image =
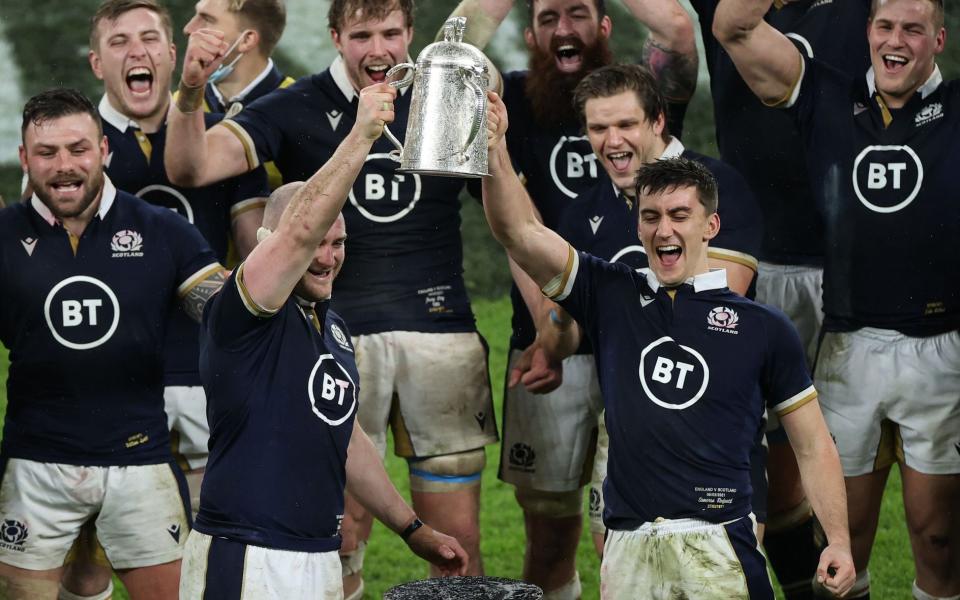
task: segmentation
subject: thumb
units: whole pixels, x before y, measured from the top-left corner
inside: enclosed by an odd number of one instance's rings
[[[511,369],[507,385],[510,388],[515,387],[519,383],[523,373],[520,369],[514,368]]]

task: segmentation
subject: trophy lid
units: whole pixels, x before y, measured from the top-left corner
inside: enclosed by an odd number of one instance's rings
[[[489,75],[489,70],[486,58],[482,51],[470,44],[462,41],[466,25],[466,17],[452,17],[445,22],[444,29],[444,40],[432,43],[422,50],[416,61],[417,69],[437,67],[445,68],[456,67],[462,67],[475,72],[479,75]]]

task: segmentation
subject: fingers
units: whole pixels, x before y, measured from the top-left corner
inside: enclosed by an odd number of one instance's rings
[[[361,90],[358,107],[357,126],[361,128],[364,134],[368,139],[375,140],[381,135],[385,125],[392,122],[395,118],[394,102],[398,91],[387,83],[383,82],[369,86]]]
[[[225,41],[223,32],[212,29],[199,29],[190,35],[184,63],[182,78],[187,85],[198,87],[205,84],[208,77],[220,64],[225,56],[229,46]]]
[[[817,581],[823,585],[830,592],[838,596],[844,596],[854,585],[856,578],[856,573],[852,558],[848,552],[838,552],[829,547],[822,553],[817,569]]]
[[[518,384],[521,380],[524,373],[518,368],[512,368],[510,372],[507,385],[508,385],[508,388],[512,388]]]

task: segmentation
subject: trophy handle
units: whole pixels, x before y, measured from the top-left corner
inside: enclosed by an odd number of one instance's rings
[[[472,89],[474,93],[476,101],[473,121],[468,138],[462,150],[457,155],[458,161],[462,164],[469,160],[469,155],[467,154],[480,131],[485,109],[485,92],[483,88],[476,83],[477,76],[477,72],[473,70],[461,67],[460,72],[462,80],[465,86]]]
[[[410,72],[403,78],[399,80],[390,82],[389,85],[399,90],[408,86],[413,82],[415,71],[415,65],[408,63],[399,63],[386,72],[386,78],[388,78],[396,73],[406,69]],[[397,148],[389,153],[390,158],[399,163],[401,155],[403,151],[403,147],[399,140],[389,129],[385,124],[383,132],[387,139]]]

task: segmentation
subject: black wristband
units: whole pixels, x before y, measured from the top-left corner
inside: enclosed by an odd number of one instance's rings
[[[419,518],[415,518],[399,535],[405,542],[411,537],[414,532],[421,528],[424,524]]]

